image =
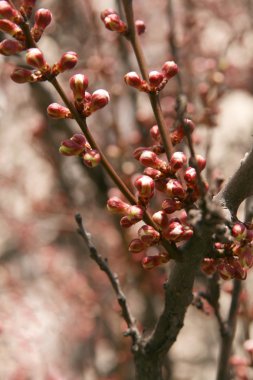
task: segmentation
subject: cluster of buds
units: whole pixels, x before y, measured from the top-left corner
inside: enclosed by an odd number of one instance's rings
[[[85,165],[91,168],[92,168],[98,165],[101,160],[100,154],[99,153],[96,149],[92,149],[90,145],[83,134],[75,134],[69,139],[63,140],[59,149],[60,153],[66,156],[78,156],[82,158]]]
[[[224,242],[214,241],[213,248],[210,258],[205,258],[202,263],[202,271],[208,275],[212,275],[217,271],[222,279],[227,280],[235,278],[243,280],[247,275],[247,270],[253,266],[253,224],[245,224],[241,222],[235,222],[231,229],[231,237],[230,241]]]
[[[117,32],[122,34],[126,34],[128,29],[126,24],[120,17],[116,11],[110,8],[109,9],[105,9],[101,14],[101,19],[108,30]],[[135,23],[136,31],[138,35],[140,35],[144,33],[146,29],[145,23],[141,20],[136,20]]]
[[[169,80],[173,77],[178,73],[178,68],[177,64],[173,61],[168,61],[164,63],[161,72],[157,71],[153,71],[149,72],[148,77],[148,81],[144,80],[135,72],[130,72],[125,75],[124,79],[127,85],[134,87],[140,91],[149,93],[154,92],[156,93],[162,90]]]
[[[71,77],[69,82],[73,95],[75,108],[81,117],[85,118],[89,116],[96,111],[106,106],[110,99],[108,92],[102,89],[97,90],[91,94],[85,90],[88,88],[88,79],[86,75],[80,74],[76,74]],[[49,116],[56,119],[73,118],[71,111],[67,108],[57,103],[54,103],[48,106],[47,111]]]

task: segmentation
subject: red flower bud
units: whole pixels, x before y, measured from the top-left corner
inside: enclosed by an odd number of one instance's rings
[[[39,69],[43,69],[47,67],[47,64],[43,54],[38,48],[32,48],[28,50],[26,54],[26,60],[28,64],[34,67]]]
[[[157,142],[161,142],[161,137],[159,129],[157,125],[154,125],[150,130],[150,134],[153,139]]]
[[[48,106],[47,111],[48,115],[53,118],[58,119],[70,118],[72,116],[71,113],[68,108],[65,107],[57,103],[53,103]]]
[[[163,201],[162,206],[163,210],[168,214],[171,214],[175,212],[176,211],[183,209],[184,205],[183,204],[179,199],[174,198],[172,199],[167,199]]]
[[[13,55],[23,50],[24,50],[24,46],[19,42],[14,40],[4,39],[0,44],[0,54],[7,56]]]
[[[242,223],[238,222],[234,224],[232,228],[232,234],[236,240],[240,241],[245,239],[247,235],[247,229],[245,225]]]
[[[22,14],[23,14],[28,18],[30,18],[32,13],[32,11],[35,5],[36,1],[37,0],[23,0],[21,4],[20,10]]]
[[[38,9],[35,14],[35,25],[39,28],[43,29],[44,30],[51,22],[52,18],[52,14],[49,9],[40,8],[42,9]]]
[[[139,88],[142,84],[143,81],[142,80],[136,72],[128,72],[124,77],[125,83],[130,86],[137,88]]]
[[[137,189],[139,193],[140,196],[146,198],[150,198],[153,196],[154,192],[154,183],[153,179],[148,176],[142,175],[135,180],[134,185]]]
[[[169,221],[168,217],[164,211],[158,211],[152,215],[152,219],[159,227],[164,228],[168,226]]]
[[[138,230],[138,234],[142,242],[148,245],[150,245],[158,242],[160,238],[160,233],[153,228],[152,226],[148,225],[144,225]]]
[[[177,74],[179,69],[178,68],[177,64],[173,61],[168,61],[166,62],[165,62],[162,68],[162,71],[164,75],[168,80]]]
[[[146,25],[145,25],[144,21],[140,20],[136,20],[135,23],[136,30],[138,35],[140,35],[144,33],[146,29]]]
[[[0,1],[0,18],[5,19],[12,21],[16,22],[14,23],[19,23],[22,19],[22,17],[19,12],[12,7],[7,1]]]
[[[102,11],[100,16],[102,21],[104,21],[105,17],[106,17],[112,14],[116,14],[118,13],[114,10],[110,8],[107,9],[103,10],[105,11]]]
[[[162,172],[156,169],[150,168],[152,167],[148,167],[144,169],[143,174],[150,177],[155,180],[159,179],[162,175],[163,176]]]
[[[243,247],[238,247],[237,251],[235,252],[233,249],[233,253],[235,253],[238,255],[239,262],[242,267],[248,269],[252,267],[253,265],[253,258],[252,247],[251,247],[247,245]]]
[[[185,154],[182,152],[174,152],[171,157],[170,162],[169,161],[171,168],[175,171],[176,171],[180,169],[185,165],[187,160]]]
[[[73,92],[74,97],[77,102],[82,101],[86,90],[88,86],[88,77],[82,74],[76,74],[71,77],[69,81],[70,87]]]
[[[187,128],[189,132],[192,133],[194,131],[195,127],[195,125],[192,120],[191,120],[187,118],[185,118],[184,121],[184,127],[186,130]],[[182,125],[181,127],[183,128]]]
[[[146,245],[139,239],[133,239],[130,244],[128,250],[132,253],[138,253],[143,251],[146,247]]]
[[[118,14],[114,13],[115,14],[110,14],[106,16],[103,20],[104,23],[107,29],[121,33],[122,33],[126,32],[127,28],[127,26],[120,18]]]
[[[184,189],[179,181],[173,179],[169,179],[169,180],[166,185],[166,193],[172,198],[176,197],[182,199],[184,199],[186,194]]]
[[[191,167],[188,167],[185,172],[184,177],[185,181],[190,184],[192,184],[196,183],[197,179],[197,173],[195,169]]]
[[[2,20],[0,18],[0,30],[12,36],[16,39],[19,40],[24,40],[24,36],[23,32],[20,27],[13,22],[6,19]]]
[[[128,209],[130,206],[130,205],[124,202],[119,198],[115,196],[115,197],[110,198],[107,202],[107,208],[110,212],[118,214],[126,214]]]
[[[197,155],[195,156],[199,170],[202,171],[206,166],[206,159],[200,155]]]
[[[61,143],[60,150],[59,148],[60,153],[67,156],[80,155],[84,150],[85,149],[90,147],[83,134],[74,134],[71,138],[63,141]]]
[[[107,91],[102,89],[99,89],[92,93],[91,100],[91,111],[93,112],[104,107],[109,103],[110,99],[110,97]]]
[[[170,260],[169,255],[165,252],[155,256],[148,256],[144,257],[142,261],[142,265],[144,269],[152,269],[155,267],[168,262]]]
[[[139,160],[144,166],[151,167],[155,169],[159,170],[163,172],[168,170],[168,164],[164,161],[158,158],[158,156],[153,152],[146,150],[147,151],[143,151],[139,158]]]
[[[21,68],[16,68],[11,75],[11,79],[16,83],[22,84],[23,83],[32,82],[36,82],[37,78],[38,79],[34,73],[30,70],[25,69]]]
[[[137,222],[133,220],[127,216],[123,216],[120,221],[120,224],[122,228],[130,228],[132,226]]]
[[[74,51],[70,51],[63,54],[59,62],[54,65],[53,70],[56,74],[69,70],[73,69],[76,65],[78,61],[77,53],[73,52]]]
[[[82,158],[85,165],[91,168],[95,167],[100,163],[101,159],[100,153],[97,150],[93,149],[95,150],[90,150],[83,154]]]
[[[154,88],[158,87],[160,85],[164,78],[164,75],[161,73],[157,71],[151,71],[149,74],[149,82],[151,87]]]
[[[143,216],[143,208],[141,206],[133,205],[129,207],[127,211],[128,217],[133,221],[137,221],[135,222],[142,220]]]
[[[201,264],[201,269],[205,274],[209,276],[214,274],[216,271],[216,261],[214,259],[210,258],[205,258]]]
[[[183,225],[179,222],[171,222],[167,228],[165,229],[167,230],[163,230],[163,236],[168,239],[175,242],[178,242],[183,240],[184,229]]]

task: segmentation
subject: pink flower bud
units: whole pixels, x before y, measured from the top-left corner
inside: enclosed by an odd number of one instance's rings
[[[53,118],[58,119],[70,118],[72,116],[71,113],[68,108],[65,107],[57,103],[53,103],[48,106],[47,111],[48,115]]]
[[[146,25],[145,25],[144,21],[140,20],[136,20],[135,23],[136,30],[138,35],[140,35],[144,33],[146,29]]]
[[[195,183],[196,183],[197,179],[197,173],[195,169],[191,167],[188,167],[185,172],[184,177],[185,181],[190,184]]]
[[[82,101],[86,90],[88,86],[88,77],[82,74],[76,74],[71,77],[69,81],[70,87],[73,92],[74,97],[77,102]]]
[[[130,228],[132,226],[137,222],[133,220],[127,216],[123,216],[120,221],[120,224],[122,228]]]
[[[185,239],[183,237],[184,233],[184,229],[183,225],[179,222],[171,222],[167,228],[165,229],[167,230],[163,230],[163,235],[165,238],[175,242],[179,242]]]
[[[0,1],[0,18],[5,19],[12,21],[16,22],[14,23],[19,23],[22,19],[22,17],[19,12],[12,7],[7,1]]]
[[[106,10],[102,11],[100,16],[102,21],[104,21],[105,17],[106,17],[112,14],[117,14],[117,12],[111,8],[107,8],[109,9],[104,9]]]
[[[127,26],[120,18],[115,12],[114,14],[110,14],[106,16],[103,20],[104,23],[107,29],[121,33],[122,33],[126,32],[127,28]]]
[[[164,211],[158,211],[152,215],[152,219],[159,227],[164,228],[168,226],[169,221],[168,217]]]
[[[30,70],[25,69],[21,68],[16,68],[11,75],[11,79],[16,83],[23,84],[23,83],[34,82],[36,81],[36,77],[32,71]]]
[[[19,42],[14,40],[4,39],[0,44],[0,54],[7,56],[13,55],[23,50],[24,50],[24,46]]]
[[[104,107],[109,103],[110,99],[110,97],[107,91],[103,89],[99,89],[92,93],[91,102],[91,111],[93,112]]]
[[[179,69],[178,68],[177,64],[173,61],[169,61],[165,62],[162,68],[162,71],[164,75],[168,80],[175,76],[178,72]]]
[[[148,225],[144,225],[138,230],[138,234],[142,242],[146,244],[146,245],[150,245],[158,242],[160,238],[160,233],[153,228],[152,226]]]
[[[128,250],[132,253],[138,253],[143,251],[146,247],[146,245],[139,239],[133,239],[130,244]]]
[[[59,150],[61,154],[68,156],[80,155],[88,145],[89,148],[89,145],[85,138],[83,134],[75,134],[69,139],[65,140],[61,142],[61,145]]]
[[[197,155],[195,156],[199,170],[202,171],[206,166],[206,159],[200,155]]]
[[[176,197],[180,199],[184,199],[186,194],[184,189],[179,181],[173,179],[169,179],[166,185],[166,192],[171,198]]]
[[[93,149],[94,150],[90,150],[83,154],[82,158],[85,165],[91,168],[95,167],[101,162],[101,158],[100,154],[97,150]]]
[[[127,211],[128,217],[133,221],[137,221],[135,222],[142,220],[144,212],[143,213],[143,208],[141,206],[133,205],[129,207]]]
[[[32,11],[35,5],[36,1],[37,0],[23,0],[21,4],[20,10],[22,14],[23,14],[29,19],[31,17]]]
[[[232,234],[236,240],[240,241],[245,239],[247,235],[247,229],[245,225],[242,223],[238,222],[234,224],[232,228]]]
[[[146,150],[147,151],[143,151],[139,158],[139,160],[144,166],[151,167],[155,169],[159,170],[163,172],[168,170],[168,164],[164,161],[158,158],[158,156],[153,152]]]
[[[155,140],[156,142],[160,142],[161,141],[161,137],[159,129],[157,125],[154,125],[150,130],[150,134],[154,141]]]
[[[142,82],[142,80],[136,72],[128,72],[124,77],[125,83],[130,86],[137,88],[139,88],[141,86]]]
[[[0,30],[12,36],[16,39],[19,40],[24,40],[24,36],[23,32],[20,27],[11,21],[6,19],[2,20],[0,18]]]
[[[59,62],[54,65],[53,70],[54,71],[57,73],[64,72],[64,71],[73,69],[76,65],[78,61],[77,53],[73,52],[74,51],[70,51],[63,54]]]
[[[153,268],[165,263],[166,263],[170,260],[169,255],[165,252],[155,256],[148,256],[144,257],[142,261],[142,265],[144,269],[153,269]]]
[[[162,175],[163,176],[162,172],[156,169],[155,169],[148,167],[144,169],[143,174],[150,177],[155,180],[159,179]]]
[[[107,209],[111,212],[117,214],[127,214],[127,211],[130,206],[130,205],[124,202],[119,198],[115,196],[115,197],[110,198],[107,202]]]
[[[164,75],[161,73],[157,71],[151,71],[149,74],[149,82],[151,87],[154,88],[158,87],[160,85],[164,78]]]
[[[40,69],[44,69],[47,65],[46,61],[42,52],[37,48],[32,48],[28,50],[26,54],[26,60],[28,64],[36,68]]]
[[[142,175],[135,180],[134,185],[138,191],[140,196],[146,198],[150,198],[153,196],[154,192],[154,183],[153,179],[147,176],[143,175]]]
[[[185,165],[187,160],[185,154],[182,152],[174,152],[171,157],[170,162],[169,161],[171,168],[175,171],[176,171],[180,169]]]
[[[44,30],[51,22],[52,18],[52,14],[49,9],[40,8],[42,9],[38,9],[35,14],[35,22],[37,27],[42,29]]]
[[[162,207],[165,212],[165,213],[170,214],[174,213],[176,211],[183,209],[184,205],[183,204],[179,199],[174,198],[172,199],[167,199],[163,201],[162,206]]]

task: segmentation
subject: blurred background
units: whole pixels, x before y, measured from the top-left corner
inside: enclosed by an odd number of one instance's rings
[[[135,228],[123,231],[119,228],[119,219],[108,214],[106,208],[107,197],[118,192],[101,168],[88,169],[75,157],[62,157],[58,151],[61,141],[80,131],[73,121],[55,121],[47,117],[46,108],[52,102],[63,103],[49,83],[17,85],[9,79],[14,66],[24,63],[24,55],[0,58],[0,380],[133,380],[133,372],[129,338],[122,337],[126,327],[120,316],[120,310],[106,277],[89,258],[89,252],[76,232],[74,213],[80,212],[99,252],[108,259],[113,271],[117,272],[133,312],[141,329],[149,333],[163,307],[163,284],[167,277],[169,265],[145,272],[140,265],[141,256],[131,257],[128,252],[128,244],[135,235]],[[253,0],[155,0],[135,0],[134,4],[136,19],[144,20],[147,28],[141,39],[150,70],[160,70],[166,60],[175,59],[180,68],[184,90],[188,99],[188,113],[197,126],[193,136],[197,152],[209,158],[205,174],[213,194],[218,191],[220,185],[235,171],[244,155],[252,145],[253,115]],[[59,79],[67,94],[71,96],[68,84],[69,77],[75,73],[85,73],[89,78],[89,91],[104,88],[110,93],[111,101],[108,106],[88,118],[88,127],[122,178],[131,186],[134,176],[142,170],[131,154],[136,147],[150,145],[149,129],[155,122],[146,94],[135,91],[125,85],[122,77],[129,71],[139,71],[129,44],[115,33],[106,30],[100,19],[101,10],[111,7],[121,12],[120,1],[78,0],[37,0],[37,7],[49,8],[55,17],[38,44],[50,64],[56,63],[64,52],[73,51],[78,52],[79,62],[75,70],[62,74]],[[168,358],[166,365],[166,379],[181,380],[215,379],[219,343],[219,328],[211,307],[205,305],[204,312],[193,306],[189,308],[184,327]],[[247,357],[242,343],[250,337],[253,314],[251,292],[251,277],[250,272],[242,293],[241,307],[234,351],[236,355]],[[178,83],[174,77],[161,94],[162,107],[169,127],[173,124]],[[225,314],[230,301],[231,283],[222,283],[221,306]],[[201,273],[196,282],[196,293],[206,285]],[[247,378],[235,373],[235,379],[251,379],[250,369],[245,369]],[[158,204],[153,203],[154,210],[158,210]],[[243,219],[243,207],[239,216]]]

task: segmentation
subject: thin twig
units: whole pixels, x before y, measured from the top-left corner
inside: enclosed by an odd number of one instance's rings
[[[117,274],[113,273],[109,266],[108,261],[101,256],[92,242],[90,236],[86,231],[83,225],[82,218],[80,214],[76,214],[75,219],[78,226],[77,231],[83,239],[89,250],[91,259],[94,260],[99,267],[107,276],[117,297],[118,302],[122,312],[122,316],[128,326],[128,330],[123,334],[126,336],[131,336],[133,344],[133,350],[137,349],[141,336],[139,331],[136,325],[136,322],[130,310],[129,306],[127,302],[126,297],[121,288],[119,280]]]

